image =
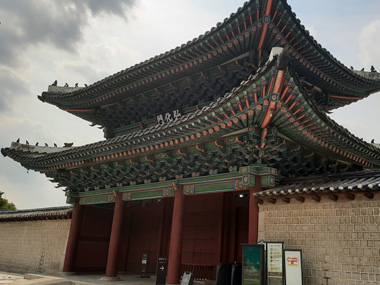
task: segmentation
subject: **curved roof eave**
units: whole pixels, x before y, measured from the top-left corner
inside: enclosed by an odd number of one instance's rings
[[[269,105],[263,101],[246,103],[247,89],[255,88],[256,84],[269,84],[263,76],[273,76],[274,62],[270,62],[238,87],[232,90],[223,97],[216,100],[209,105],[193,113],[189,113],[177,121],[149,127],[140,131],[94,143],[48,154],[25,152],[23,148],[13,143],[11,148],[2,149],[3,155],[8,156],[30,168],[36,169],[45,168],[49,165],[59,165],[75,167],[80,167],[85,164],[84,160],[89,158],[102,157],[101,161],[114,159],[113,155],[130,150],[142,150],[133,153],[130,157],[142,155],[143,149],[149,147],[146,153],[158,151],[150,146],[171,142],[177,137],[177,131],[182,128],[182,137],[194,132],[201,135],[203,131],[209,132],[205,128],[211,120],[219,124],[216,112],[229,112],[224,116],[230,121],[232,117],[237,119],[249,110],[256,110],[260,104],[260,110]],[[376,165],[380,164],[380,149],[358,139],[347,130],[340,126],[331,119],[315,104],[308,97],[307,92],[298,91],[302,87],[295,74],[291,78],[291,72],[289,74],[287,86],[292,85],[293,90],[280,92],[291,98],[280,102],[273,116],[273,125],[280,130],[294,132],[295,141],[315,151],[330,153],[339,158],[347,157],[347,160],[358,161],[357,157],[362,154],[372,158],[365,161],[379,161]],[[234,111],[231,103],[239,100],[246,105],[245,112],[241,106]],[[321,136],[320,132],[325,132],[328,137]],[[310,126],[311,122],[316,126]]]
[[[121,86],[126,77],[145,77],[150,74],[155,70],[164,70],[168,66],[168,62],[177,62],[186,57],[186,53],[190,50],[195,47],[199,50],[207,51],[214,39],[223,32],[232,30],[232,34],[237,34],[243,19],[251,15],[257,3],[264,5],[265,1],[256,1],[252,0],[245,3],[243,7],[238,9],[236,13],[233,13],[221,23],[219,23],[209,31],[186,43],[169,51],[156,56],[105,78],[89,86],[77,91],[59,94],[55,93],[43,93],[41,99],[58,106],[63,98],[77,98],[73,100],[93,100],[94,96],[99,96],[108,90],[116,90]],[[335,74],[340,78],[346,78],[348,81],[355,80],[363,82],[364,86],[361,91],[361,97],[365,97],[375,91],[380,89],[380,80],[369,79],[358,74],[348,68],[344,65],[319,44],[309,33],[297,18],[285,0],[275,1],[276,8],[282,6],[284,7],[287,14],[290,15],[291,25],[297,28],[297,34],[312,46],[313,51],[319,54],[331,64]],[[320,75],[328,87],[333,84],[334,78],[321,72]],[[353,101],[340,100],[338,105],[346,105]],[[129,92],[124,90],[126,95]],[[263,21],[261,17],[258,21]],[[122,93],[119,89],[118,94]],[[116,94],[111,93],[113,97]],[[240,33],[243,34],[245,30]],[[340,79],[335,82],[339,82]],[[373,86],[368,88],[367,86]]]

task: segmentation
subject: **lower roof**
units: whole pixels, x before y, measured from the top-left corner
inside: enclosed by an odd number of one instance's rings
[[[44,173],[60,186],[66,187],[67,191],[95,191],[128,185],[145,184],[177,179],[179,177],[208,176],[216,173],[228,173],[244,165],[261,164],[276,168],[281,176],[294,176],[341,171],[359,170],[380,167],[380,149],[359,139],[329,118],[327,114],[310,99],[310,93],[299,76],[284,61],[288,58],[281,52],[263,67],[259,69],[238,87],[199,110],[185,115],[174,121],[147,127],[142,130],[91,144],[78,147],[65,148],[59,151],[45,151],[49,148],[39,148],[13,143],[11,147],[0,149],[3,155],[21,163],[24,167]]]

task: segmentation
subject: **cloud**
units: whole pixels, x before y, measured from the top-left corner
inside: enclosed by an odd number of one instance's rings
[[[90,21],[94,16],[107,15],[113,15],[126,20],[128,11],[134,7],[136,0],[89,0],[77,1],[73,0],[61,1],[37,0],[1,0],[0,29],[0,112],[15,109],[14,103],[16,98],[23,97],[31,95],[30,86],[34,84],[30,79],[35,77],[33,73],[35,61],[31,56],[30,50],[45,51],[45,56],[50,52],[56,56],[58,51],[67,51],[71,54],[78,54],[80,50],[80,45],[84,39],[84,33]],[[55,69],[55,62],[49,65],[49,69]],[[91,78],[100,78],[96,74],[92,74]],[[43,57],[44,55],[38,55],[37,58]]]
[[[113,1],[95,0],[73,1],[21,0],[20,1],[8,0],[1,1],[2,10],[0,32],[0,65],[19,65],[22,61],[23,55],[28,47],[38,44],[51,44],[59,49],[67,50],[71,52],[75,52],[75,46],[83,37],[83,29],[91,15],[96,16],[100,14],[112,14],[127,19],[127,11],[134,6],[136,0],[117,0]]]
[[[1,85],[0,94],[0,112],[4,111],[10,108],[16,96],[24,95],[28,93],[27,83],[24,79],[8,69],[0,67],[0,87]]]
[[[376,141],[380,141],[380,129],[377,124],[380,120],[380,114],[378,110],[380,103],[380,93],[376,93],[369,96],[369,97],[334,111],[330,116],[340,124],[347,128],[356,136],[363,139],[369,143],[373,138]],[[358,54],[360,61],[356,66],[360,68],[365,67],[366,72],[370,70],[370,66],[374,65],[379,71],[380,67],[380,53],[379,49],[380,43],[380,39],[378,36],[378,32],[380,29],[380,20],[375,20],[365,25],[361,30],[358,39]],[[350,52],[351,58],[354,58],[355,54],[356,53]],[[347,49],[350,43],[347,40]]]
[[[91,64],[82,62],[67,62],[62,65],[59,69],[62,70],[62,74],[70,74],[70,77],[75,77],[76,78],[76,82],[68,82],[69,86],[74,86],[74,83],[79,83],[79,86],[84,86],[84,83],[89,84],[91,84],[96,81],[103,77],[107,76],[107,75],[93,67]],[[62,81],[58,81],[59,85],[63,85],[65,83]]]
[[[15,203],[17,209],[38,208],[61,206],[65,206],[65,196],[61,189],[55,189],[53,184],[46,178],[46,176],[34,171],[28,171],[24,169],[20,171],[20,167],[18,163],[11,161],[5,162],[10,158],[0,160],[0,166],[1,170],[0,177],[1,184],[0,187],[0,191],[4,192],[7,199],[11,202]]]
[[[318,38],[317,33],[317,32],[314,26],[306,26],[306,28],[305,26],[306,30],[308,30],[311,36],[312,36],[316,39]]]
[[[76,1],[72,1],[75,5],[81,5],[85,7],[87,6],[90,10],[93,15],[101,14],[102,13],[118,15],[119,16],[124,17],[126,16],[125,11],[127,10],[135,4],[135,0],[81,0],[80,4]]]
[[[359,40],[360,48],[360,57],[362,64],[368,68],[376,62],[380,62],[380,49],[379,51],[380,41],[379,33],[380,27],[380,20],[375,20],[369,24],[364,27],[361,32]],[[380,66],[376,67],[379,71]]]

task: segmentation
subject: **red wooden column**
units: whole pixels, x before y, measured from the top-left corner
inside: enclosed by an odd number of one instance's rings
[[[183,224],[184,208],[184,204],[183,185],[179,185],[177,190],[175,194],[173,211],[172,224],[169,252],[168,268],[166,284],[180,284],[180,271],[182,251],[182,242]]]
[[[106,272],[106,279],[117,279],[118,263],[118,258],[119,248],[121,237],[122,232],[123,210],[124,203],[122,199],[122,194],[119,193],[116,200],[114,212],[111,232],[109,248],[107,261]]]
[[[78,203],[75,203],[73,209],[72,216],[69,235],[67,244],[63,270],[64,273],[73,273],[75,270],[75,266],[78,247],[81,228],[83,219],[84,207]]]
[[[249,191],[249,212],[248,239],[248,243],[251,244],[257,244],[258,238],[258,227],[259,207],[258,205],[255,201],[254,196],[253,194],[257,192],[261,191],[261,176],[256,176],[255,179],[255,187],[251,187]]]
[[[221,220],[222,228],[222,230],[221,235],[222,233],[221,253],[220,262],[223,263],[230,263],[230,248],[235,246],[230,243],[230,234],[233,230],[231,227],[231,220],[232,212],[231,210],[233,197],[233,193],[229,192],[224,192],[223,195],[223,212]]]
[[[119,248],[118,269],[118,273],[121,274],[126,274],[127,272],[127,264],[129,247],[129,243],[131,230],[131,226],[132,214],[130,208],[128,208],[124,206],[123,209],[123,220],[122,224],[123,224],[121,231],[122,231],[122,235],[120,244]]]

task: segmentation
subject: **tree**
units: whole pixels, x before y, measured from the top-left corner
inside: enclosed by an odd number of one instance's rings
[[[16,210],[16,208],[14,204],[15,203],[9,203],[7,199],[2,198],[2,195],[5,193],[0,191],[0,209],[9,210]]]

